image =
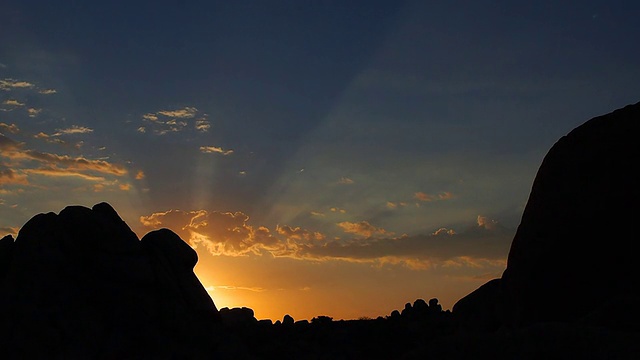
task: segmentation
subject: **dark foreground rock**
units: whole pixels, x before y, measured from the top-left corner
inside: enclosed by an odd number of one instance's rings
[[[454,315],[460,321],[461,329],[471,332],[487,334],[501,330],[519,334],[528,334],[523,343],[543,355],[530,338],[545,339],[541,334],[548,333],[547,340],[563,344],[561,334],[568,344],[582,342],[583,349],[590,349],[589,358],[618,358],[614,355],[638,354],[638,347],[632,352],[628,351],[640,328],[640,298],[637,294],[640,278],[640,269],[635,264],[637,235],[633,225],[637,214],[636,207],[640,200],[640,188],[635,174],[640,160],[640,102],[588,121],[557,141],[544,158],[534,181],[531,193],[509,253],[507,268],[500,279],[494,279],[459,301],[453,308]],[[617,340],[625,343],[627,347],[615,346]],[[613,357],[606,356],[608,350]]]
[[[78,206],[68,206],[58,214],[50,213],[36,215],[22,227],[15,241],[9,236],[0,240],[0,359],[144,359],[207,358],[212,352],[210,338],[218,317],[217,309],[193,272],[197,254],[175,234],[167,229],[150,233],[140,241],[109,204],[102,203],[90,208]]]

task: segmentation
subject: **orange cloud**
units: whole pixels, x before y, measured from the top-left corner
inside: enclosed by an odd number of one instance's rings
[[[358,222],[356,223],[344,221],[337,224],[340,227],[347,233],[351,233],[362,236],[366,237],[370,237],[374,235],[382,235],[389,234],[387,231],[381,228],[378,228],[365,221]]]
[[[139,171],[138,171],[135,177],[136,180],[141,180],[145,178],[145,173],[141,170]]]
[[[11,184],[24,185],[28,185],[28,181],[26,175],[17,173],[13,170],[9,168],[4,167],[0,164],[0,185]]]
[[[265,226],[256,227],[248,224],[249,217],[241,212],[211,212],[203,210],[189,211],[172,210],[139,217],[141,222],[146,227],[154,229],[164,227],[170,228],[195,247],[202,245],[210,252],[215,255],[239,256],[269,254],[275,257],[286,257],[299,260],[314,261],[343,261],[372,264],[377,266],[392,265],[400,265],[416,270],[430,269],[435,266],[486,267],[488,272],[500,271],[505,262],[513,232],[498,226],[490,230],[475,224],[459,234],[451,229],[441,228],[427,235],[391,237],[392,234],[365,221],[357,222],[345,222],[338,224],[346,232],[365,237],[359,238],[334,240],[317,231],[285,225],[277,225],[273,233]]]
[[[452,193],[448,192],[443,192],[439,194],[435,195],[428,194],[423,192],[416,192],[413,197],[421,201],[427,202],[452,199],[454,197]]]

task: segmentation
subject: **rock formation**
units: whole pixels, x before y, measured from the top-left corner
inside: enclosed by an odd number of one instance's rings
[[[181,358],[194,358],[211,350],[203,348],[202,334],[209,336],[218,316],[218,310],[192,271],[198,257],[196,253],[175,234],[169,230],[159,230],[148,234],[140,241],[109,204],[101,203],[92,207],[68,206],[58,214],[50,213],[36,215],[22,227],[15,241],[9,235],[0,241],[0,347],[7,358],[170,358],[179,354]]]
[[[639,281],[640,270],[635,264],[635,242],[637,235],[633,226],[637,213],[633,210],[640,200],[640,190],[635,172],[639,162],[640,102],[587,121],[556,142],[544,158],[534,181],[528,202],[510,250],[507,267],[501,279],[494,280],[459,301],[452,312],[462,319],[473,317],[472,312],[490,311],[484,315],[485,325],[497,321],[512,326],[520,327],[545,322],[603,321],[602,314],[626,304],[637,304],[640,299],[635,294]],[[628,316],[618,322],[607,319],[607,326],[618,327],[638,326],[638,310],[627,308]],[[490,306],[490,302],[501,302],[500,313],[496,313]]]

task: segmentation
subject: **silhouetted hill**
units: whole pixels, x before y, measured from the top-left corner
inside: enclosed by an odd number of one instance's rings
[[[59,213],[37,214],[22,227],[15,241],[10,235],[0,240],[0,307],[2,314],[0,325],[0,358],[49,359],[154,359],[195,357],[212,351],[206,343],[201,341],[206,333],[207,339],[219,315],[215,306],[193,272],[197,254],[175,234],[169,230],[159,230],[148,234],[140,241],[109,204],[101,203],[91,209],[79,206],[68,206]]]

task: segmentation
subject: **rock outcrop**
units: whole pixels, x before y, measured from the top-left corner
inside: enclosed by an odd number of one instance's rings
[[[637,235],[633,226],[637,214],[634,210],[640,200],[640,190],[635,172],[639,164],[640,102],[587,121],[556,142],[545,157],[535,178],[529,198],[509,253],[507,267],[501,279],[494,280],[459,301],[452,312],[462,319],[469,318],[480,321],[470,313],[490,310],[484,316],[485,327],[495,328],[498,321],[509,326],[521,327],[546,322],[565,322],[569,323],[594,321],[612,328],[634,326],[638,330],[638,312],[635,308],[626,308],[627,316],[619,316],[618,322],[601,314],[629,304],[637,304],[640,300],[635,294],[639,284],[640,270],[635,264]],[[497,314],[490,306],[490,302],[498,302],[500,310]]]
[[[193,272],[197,254],[174,233],[165,229],[150,233],[140,241],[111,206],[101,202],[92,208],[68,206],[58,214],[50,213],[36,215],[22,227],[16,239],[5,237],[0,243],[0,347],[7,358],[66,358],[70,359],[111,358],[173,358],[195,358],[212,350],[202,346],[213,341],[203,341],[204,334],[209,337],[219,315],[213,302]]]

